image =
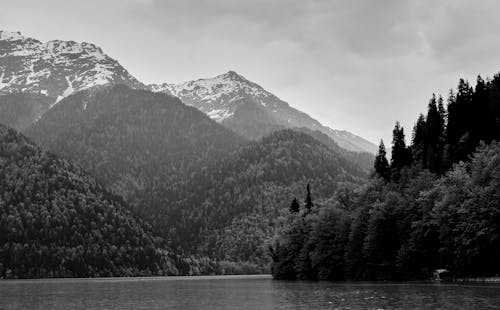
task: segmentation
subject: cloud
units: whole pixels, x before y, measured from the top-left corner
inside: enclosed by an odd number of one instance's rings
[[[434,92],[444,93],[462,77],[474,79],[477,74],[492,75],[497,69],[500,52],[500,19],[496,17],[500,9],[500,2],[495,0],[472,1],[468,0],[327,0],[251,0],[142,0],[76,1],[48,0],[43,2],[26,0],[0,1],[1,26],[13,30],[21,30],[44,40],[54,38],[93,41],[145,82],[174,82],[216,75],[231,69],[237,71],[268,89],[294,106],[310,114],[328,125],[353,131],[376,141],[381,137],[389,141],[393,123],[399,118],[409,133],[416,117],[425,110],[428,98]]]

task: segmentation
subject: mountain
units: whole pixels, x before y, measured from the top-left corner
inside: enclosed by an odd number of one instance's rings
[[[149,225],[133,216],[120,198],[112,195],[105,190],[79,166],[44,151],[20,134],[4,125],[0,125],[0,215],[0,278],[65,277],[127,276],[170,274],[177,274],[177,270],[164,241],[154,236]]]
[[[303,127],[299,128],[295,128],[294,130],[305,133],[316,139],[336,153],[339,154],[352,163],[353,163],[366,173],[368,173],[373,170],[374,160],[374,156],[372,153],[364,152],[360,152],[350,151],[346,149],[341,147],[332,139],[327,135],[318,130],[313,131],[313,130],[306,128]]]
[[[274,133],[259,141],[250,143],[241,147],[204,169],[195,173],[185,186],[190,190],[180,194],[177,201],[170,206],[176,212],[165,218],[163,225],[177,225],[181,238],[179,242],[195,246],[196,251],[216,258],[237,261],[248,261],[264,264],[268,258],[265,242],[272,237],[274,230],[274,222],[283,210],[288,210],[291,197],[304,198],[306,185],[310,183],[316,203],[320,203],[336,195],[337,190],[346,184],[360,184],[364,182],[366,175],[358,166],[307,134],[293,130],[282,130]]]
[[[64,99],[49,111],[43,115],[41,119],[25,131],[26,135],[58,155],[77,161],[113,192],[122,196],[138,208],[141,214],[147,213],[146,209],[155,205],[150,200],[156,200],[157,196],[166,197],[183,189],[170,187],[174,183],[189,176],[192,171],[199,169],[213,158],[222,156],[246,140],[213,121],[195,108],[186,106],[177,97],[140,90],[135,90],[123,85],[111,85],[100,89],[91,89],[79,92]]]
[[[169,240],[169,244],[179,253],[203,254],[219,259],[249,260],[255,264],[268,260],[262,251],[252,256],[215,253],[209,249],[218,242],[226,242],[222,232],[233,225],[245,223],[248,218],[265,218],[257,235],[268,239],[273,231],[271,221],[289,201],[281,199],[295,193],[299,196],[309,181],[312,185],[317,199],[328,199],[333,195],[340,183],[361,183],[366,173],[343,155],[304,133],[288,130],[275,132],[262,140],[249,143],[196,109],[185,105],[178,98],[165,94],[131,89],[121,84],[79,92],[65,98],[25,132],[28,136],[58,155],[77,161],[112,192],[125,198],[134,211],[153,225],[154,231]],[[240,239],[237,243],[246,246],[257,242]]]
[[[104,53],[102,49],[91,43],[55,40],[46,42],[41,42],[33,38],[26,37],[18,32],[12,32],[0,31],[0,113],[8,109],[12,116],[13,106],[4,107],[9,99],[3,96],[14,94],[26,97],[20,112],[19,120],[13,121],[17,129],[22,130],[38,119],[57,102],[75,92],[97,86],[109,84],[123,84],[140,89],[145,87],[115,60]],[[34,96],[37,100],[32,100]]]
[[[202,79],[176,84],[153,84],[148,86],[152,91],[168,93],[178,97],[186,104],[197,108],[221,124],[250,139],[258,139],[276,130],[284,128],[303,127],[313,130],[318,130],[326,134],[342,147],[350,151],[374,153],[377,148],[374,144],[360,137],[346,131],[335,130],[323,125],[308,115],[294,108],[257,84],[250,81],[233,71],[212,78]]]
[[[0,124],[4,124],[16,130],[21,131],[28,127],[44,113],[48,110],[53,102],[53,99],[42,94],[30,93],[11,93],[9,94],[0,95]]]
[[[64,98],[79,91],[111,84],[123,84],[135,89],[149,89],[155,92],[169,93],[180,98],[184,103],[195,107],[226,127],[243,136],[255,140],[261,138],[276,130],[295,127],[304,127],[325,133],[343,148],[353,151],[374,153],[377,148],[373,143],[346,131],[334,130],[323,125],[306,114],[291,107],[286,103],[260,86],[231,71],[211,79],[202,79],[179,84],[143,85],[114,59],[105,54],[102,49],[91,43],[55,40],[42,43],[36,39],[27,37],[18,32],[0,31],[0,122],[22,131],[38,120],[41,116]]]

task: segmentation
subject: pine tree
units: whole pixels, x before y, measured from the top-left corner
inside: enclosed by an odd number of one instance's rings
[[[419,164],[423,167],[424,166],[425,142],[424,144],[426,133],[426,124],[424,115],[420,114],[415,125],[413,130],[412,141],[412,154],[414,162]]]
[[[489,96],[487,86],[485,82],[480,75],[478,76],[474,94],[473,97],[473,102],[474,108],[471,117],[472,126],[471,130],[473,135],[474,140],[474,147],[479,144],[479,141],[484,141],[489,144],[493,138],[492,134],[493,132],[489,130],[494,122],[494,114],[490,111]]]
[[[462,160],[467,160],[468,156],[473,150],[473,140],[470,132],[472,123],[470,122],[470,118],[473,113],[472,111],[474,107],[472,103],[473,97],[473,90],[469,83],[462,79],[460,79],[456,96],[453,104],[449,106],[448,113],[447,144],[450,145],[451,150],[449,155],[452,163]]]
[[[383,142],[383,140],[380,141],[379,149],[378,153],[375,159],[374,166],[376,174],[385,180],[388,181],[390,176],[390,169],[388,161],[386,157],[386,151],[385,146]]]
[[[438,111],[440,115],[440,116],[444,121],[444,125],[445,123],[447,115],[446,112],[444,105],[444,100],[442,96],[440,94],[438,101]]]
[[[488,99],[489,103],[488,105],[488,109],[491,119],[487,130],[490,134],[492,140],[500,141],[500,80],[500,72],[494,76],[492,80],[488,82]]]
[[[307,193],[305,201],[305,206],[308,214],[309,213],[310,213],[313,206],[312,198],[311,196],[310,185],[308,182],[307,187]]]
[[[399,181],[400,171],[404,166],[411,164],[411,152],[406,146],[404,131],[404,128],[400,126],[400,122],[396,122],[395,127],[393,131],[393,140],[391,162],[391,177],[394,179],[392,180]]]
[[[458,121],[457,119],[456,96],[452,88],[448,93],[447,106],[447,119],[445,133],[445,138],[443,154],[443,166],[444,170],[448,170],[452,166],[456,151],[456,143],[452,143],[456,139],[457,133]]]
[[[440,173],[442,170],[442,141],[444,138],[444,129],[445,121],[442,115],[443,115],[444,111],[440,111],[440,109],[444,109],[441,97],[439,100],[439,105],[436,100],[436,96],[433,94],[428,106],[428,111],[426,119],[426,131],[424,142],[424,168],[428,168],[431,172]]]
[[[295,197],[292,201],[291,205],[290,205],[289,209],[291,213],[298,213],[300,210],[300,205]]]

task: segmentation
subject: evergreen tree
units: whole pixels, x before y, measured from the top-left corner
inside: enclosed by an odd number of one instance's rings
[[[385,146],[383,142],[383,140],[380,141],[379,149],[378,153],[375,159],[374,166],[376,174],[381,177],[385,180],[388,181],[390,176],[390,169],[388,161],[386,157],[386,151]]]
[[[438,111],[439,113],[441,118],[445,121],[447,116],[446,111],[444,105],[444,100],[442,96],[440,94],[438,101]]]
[[[400,170],[411,163],[411,153],[406,146],[404,131],[404,128],[400,126],[400,122],[396,122],[395,127],[393,131],[393,143],[392,147],[391,168],[391,175],[392,179],[396,181],[399,180],[400,174]]]
[[[424,114],[420,114],[416,124],[415,125],[413,130],[412,143],[412,154],[414,163],[419,163],[422,167],[424,166],[425,152],[425,146],[426,124]]]
[[[500,141],[500,80],[500,72],[493,77],[493,78],[488,84],[488,93],[489,97],[488,112],[491,118],[487,131],[490,133],[492,140]]]
[[[473,151],[473,141],[470,134],[471,126],[470,118],[472,113],[473,107],[472,101],[473,97],[473,90],[469,83],[462,79],[460,79],[456,96],[449,106],[448,109],[448,124],[446,136],[446,142],[449,146],[450,150],[448,155],[452,163],[462,160],[467,160],[468,155]]]
[[[300,210],[300,204],[298,202],[296,198],[294,198],[291,203],[290,208],[289,207],[291,213],[298,213]]]
[[[428,105],[428,111],[426,119],[426,132],[424,144],[424,168],[428,168],[432,172],[440,173],[442,170],[442,141],[444,137],[444,126],[445,122],[443,117],[442,105],[442,98],[440,98],[439,103],[440,109],[438,106],[434,93]]]
[[[305,201],[305,206],[308,214],[309,213],[310,213],[313,206],[312,198],[311,196],[310,185],[308,182],[307,187],[307,193]]]
[[[489,101],[489,97],[486,83],[481,76],[478,76],[474,94],[473,99],[474,108],[471,114],[471,131],[473,135],[474,141],[474,147],[478,144],[480,140],[490,143],[493,137],[492,134],[493,132],[489,130],[494,122],[494,114],[490,110]]]

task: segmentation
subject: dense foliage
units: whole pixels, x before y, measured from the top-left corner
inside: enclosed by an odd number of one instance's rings
[[[500,74],[496,74],[492,80],[484,81],[479,75],[475,88],[471,87],[468,82],[460,79],[457,92],[450,90],[445,109],[443,97],[436,98],[434,94],[429,102],[427,116],[420,115],[413,130],[412,142],[410,146],[406,146],[403,128],[397,123],[394,129],[392,155],[389,174],[385,173],[389,166],[380,164],[375,167],[378,174],[388,180],[398,181],[403,168],[413,166],[433,172],[441,175],[450,169],[453,164],[462,161],[466,161],[481,141],[488,144],[494,140],[500,141]]]
[[[48,112],[31,128],[26,131],[28,135],[57,154],[77,161],[115,194],[123,196],[137,214],[152,224],[154,231],[166,239],[175,252],[184,255],[205,255],[221,261],[237,262],[241,265],[264,267],[269,260],[265,245],[274,233],[274,220],[279,214],[280,206],[287,204],[289,195],[301,195],[306,183],[310,182],[318,199],[329,198],[335,191],[338,183],[360,184],[366,173],[333,142],[328,146],[306,134],[289,130],[276,132],[260,141],[249,143],[195,109],[184,105],[176,97],[129,89],[122,85],[98,90],[78,93],[63,100]]]
[[[310,182],[314,186],[316,196],[323,199],[331,197],[339,184],[347,183],[360,184],[365,174],[355,165],[308,135],[291,130],[285,130],[274,133],[260,141],[243,146],[204,169],[194,173],[184,186],[187,190],[178,193],[178,197],[171,203],[167,213],[152,220],[155,226],[175,227],[176,231],[168,231],[175,247],[182,247],[187,250],[189,245],[194,245],[192,250],[225,260],[251,260],[255,262],[267,261],[266,249],[262,249],[265,240],[272,236],[274,219],[279,215],[279,210],[287,204],[289,195],[300,195],[306,183]],[[173,239],[177,235],[179,240]]]
[[[162,239],[153,236],[149,225],[133,217],[120,199],[108,193],[79,167],[40,149],[21,135],[0,124],[0,278],[35,277],[79,277],[177,274],[178,270]]]
[[[306,133],[314,138],[329,148],[336,153],[340,154],[343,157],[350,162],[354,163],[356,165],[361,169],[367,173],[373,170],[373,165],[374,155],[370,153],[364,152],[360,152],[350,151],[341,147],[332,139],[327,135],[323,133],[318,130],[314,130],[314,131],[304,127],[296,128],[295,130]]]
[[[280,219],[278,232],[272,248],[273,260],[273,273],[276,278],[327,279],[331,280],[346,279],[402,279],[429,278],[433,269],[446,268],[458,277],[495,275],[500,272],[500,166],[500,145],[495,142],[488,146],[481,145],[470,163],[460,163],[440,178],[427,171],[420,171],[404,184],[386,183],[380,179],[375,180],[368,186],[357,192],[352,191],[349,204],[341,204],[338,198],[334,204],[317,207],[309,213],[303,206],[300,212],[291,212]]]
[[[198,169],[212,158],[227,153],[243,141],[240,137],[214,122],[196,109],[186,106],[176,97],[139,90],[134,90],[122,85],[116,85],[97,90],[93,89],[75,94],[61,101],[24,133],[38,143],[46,147],[57,155],[77,161],[88,171],[115,193],[119,194],[136,205],[140,203],[134,200],[137,194],[145,193],[154,200],[158,195],[163,196],[180,189],[169,187],[189,175],[191,171]]]
[[[277,232],[270,249],[273,260],[272,269],[274,277],[281,279],[387,279],[391,280],[429,278],[433,269],[449,269],[455,277],[488,276],[499,274],[500,269],[500,145],[495,140],[500,140],[500,74],[485,83],[480,77],[474,91],[464,80],[460,81],[457,94],[450,93],[446,110],[441,98],[432,97],[426,118],[421,114],[416,124],[411,145],[407,147],[403,128],[397,123],[393,132],[392,154],[390,164],[385,155],[385,146],[381,143],[375,162],[375,173],[369,185],[356,189],[343,191],[329,203],[316,205],[310,212],[303,206],[295,213],[296,205],[279,219]]]

